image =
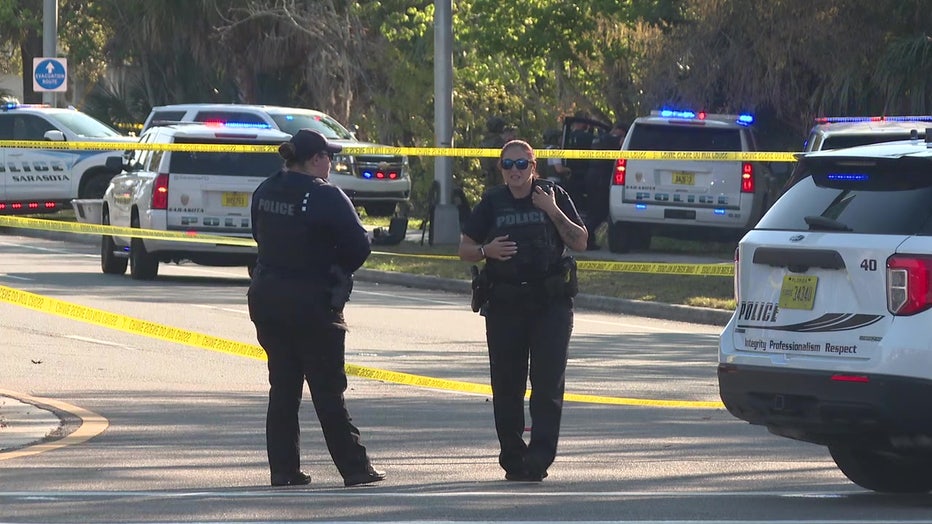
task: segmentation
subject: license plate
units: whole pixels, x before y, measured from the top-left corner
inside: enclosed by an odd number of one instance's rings
[[[672,183],[679,185],[694,185],[695,175],[694,173],[688,172],[674,171],[672,174]]]
[[[782,284],[778,306],[784,309],[813,310],[818,280],[818,276],[784,275]]]
[[[249,197],[249,193],[229,192],[224,192],[222,195],[222,207],[238,207],[240,208],[248,206]]]

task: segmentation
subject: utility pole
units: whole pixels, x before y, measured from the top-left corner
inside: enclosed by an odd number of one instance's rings
[[[43,57],[53,58],[57,56],[58,8],[58,0],[43,0]],[[45,91],[42,95],[43,103],[48,104],[55,107],[57,102],[57,93]]]
[[[452,0],[435,0],[434,41],[434,60],[435,138],[437,147],[453,147],[453,89],[452,44],[453,40],[452,25]],[[433,242],[440,244],[454,244],[459,242],[460,230],[458,209],[452,203],[453,180],[452,173],[453,157],[437,157],[435,159],[434,181],[439,185],[440,195],[433,215]]]

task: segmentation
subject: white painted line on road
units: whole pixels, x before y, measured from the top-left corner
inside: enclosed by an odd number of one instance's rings
[[[440,300],[414,296],[395,293],[386,293],[354,289],[352,293],[356,294],[395,298],[403,298],[406,300],[416,301],[432,303],[455,306],[460,304],[464,309],[468,307],[467,301],[456,301]],[[428,292],[432,291],[424,290]]]
[[[372,524],[376,522],[380,524],[932,524],[932,520],[892,520],[888,519],[880,520],[816,520],[812,519],[798,520],[726,520],[704,519],[702,520],[635,520],[613,521],[511,521],[507,520],[489,521],[424,520],[398,521],[338,521],[316,520],[307,521],[287,520],[292,524]],[[185,521],[191,524],[225,524],[229,521]],[[241,524],[278,522],[263,520],[256,521],[244,520],[236,520]],[[128,522],[125,524],[161,524],[161,521],[145,521],[137,523]],[[0,521],[0,524],[13,524],[12,522]]]
[[[932,520],[847,520],[816,520],[812,519],[796,520],[728,520],[702,519],[704,520],[635,520],[613,521],[511,521],[507,520],[493,521],[472,520],[468,521],[447,520],[373,521],[338,521],[316,520],[307,521],[287,520],[292,524],[372,524],[376,522],[380,524],[932,524]],[[228,521],[184,521],[193,524],[227,524]],[[236,520],[241,524],[278,522],[265,520],[254,521],[246,520]],[[145,521],[137,523],[128,522],[125,524],[161,524],[161,521]],[[0,521],[0,524],[15,524],[11,522]]]
[[[137,348],[123,344],[111,342],[93,338],[86,337],[75,335],[65,335],[64,338],[85,342],[93,344],[114,347],[122,349],[128,349],[132,350]]]
[[[0,274],[0,278],[6,278],[15,280],[28,281],[32,281],[35,280],[30,278],[24,277],[20,277],[11,275],[4,273]]]
[[[240,308],[240,309],[227,308],[210,305],[204,304],[187,304],[193,307],[204,309],[236,313],[239,314],[248,314],[248,310]]]
[[[419,492],[385,490],[376,487],[348,490],[344,488],[269,488],[260,490],[252,489],[240,491],[234,489],[225,490],[165,491],[160,490],[136,491],[0,491],[0,498],[19,498],[50,497],[62,499],[102,499],[132,497],[148,499],[162,498],[167,499],[218,498],[227,499],[300,497],[305,498],[327,497],[348,498],[439,499],[450,498],[489,497],[514,497],[518,494],[523,498],[648,498],[691,499],[763,497],[768,498],[810,498],[814,496],[825,498],[840,498],[873,496],[877,494],[863,491],[837,492],[804,492],[752,491],[722,492],[700,491],[696,492],[662,491],[539,491],[548,487],[544,484],[533,484],[534,492],[523,488],[529,485],[515,485],[515,489],[495,490]],[[912,519],[902,522],[917,522]],[[898,522],[886,520],[882,522]]]

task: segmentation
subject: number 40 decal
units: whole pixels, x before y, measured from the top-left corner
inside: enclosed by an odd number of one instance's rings
[[[861,261],[860,266],[864,271],[877,271],[877,259],[865,259]]]

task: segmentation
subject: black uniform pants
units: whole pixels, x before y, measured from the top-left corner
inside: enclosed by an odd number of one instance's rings
[[[485,312],[489,354],[495,425],[501,449],[498,462],[508,472],[518,472],[525,467],[543,473],[555,459],[561,419],[569,341],[573,326],[572,298],[565,298],[525,301],[503,301],[492,297]],[[532,388],[529,405],[532,426],[529,443],[525,443],[523,436],[525,425],[524,399],[529,375]]]
[[[609,218],[609,205],[611,176],[611,172],[594,172],[590,170],[586,177],[586,191],[587,193],[585,214],[586,212],[585,223],[589,235],[588,244],[594,244],[596,231],[600,225]]]
[[[309,387],[315,410],[329,451],[334,463],[343,477],[367,471],[369,463],[365,447],[361,445],[359,431],[352,423],[344,402],[344,392],[348,384],[344,369],[345,351],[345,329],[332,323],[312,322],[302,325],[270,321],[256,321],[257,337],[260,344],[267,353],[270,389],[266,427],[267,452],[272,475],[288,475],[300,470],[300,432],[298,414],[305,380]]]

